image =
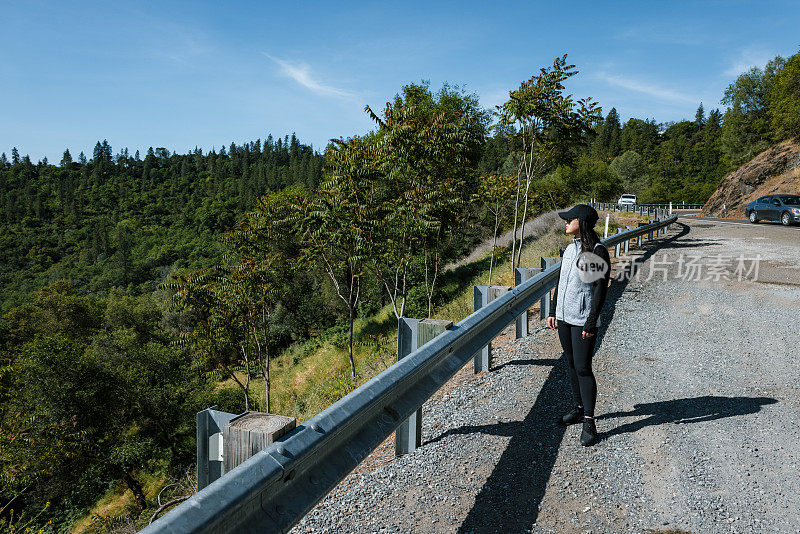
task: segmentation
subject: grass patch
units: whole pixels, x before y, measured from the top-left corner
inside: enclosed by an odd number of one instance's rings
[[[131,491],[121,484],[116,484],[99,500],[83,518],[75,522],[70,530],[70,534],[90,534],[98,532],[107,532],[112,525],[120,518],[128,516],[136,511],[136,505],[134,497]],[[161,476],[148,473],[141,473],[136,476],[142,484],[144,492],[148,500],[154,499],[165,483],[165,479]]]

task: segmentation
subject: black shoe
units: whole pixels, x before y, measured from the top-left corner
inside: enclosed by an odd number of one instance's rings
[[[583,407],[579,406],[575,406],[570,412],[563,416],[560,420],[562,424],[567,425],[578,423],[582,420],[584,416]]]
[[[585,446],[589,446],[595,443],[597,438],[597,432],[594,419],[592,418],[585,418],[583,424],[583,429],[581,434],[580,441],[581,445]]]

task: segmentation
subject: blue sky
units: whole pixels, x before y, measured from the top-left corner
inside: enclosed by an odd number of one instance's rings
[[[44,157],[56,163],[66,147],[76,156],[83,149],[89,156],[96,140],[108,139],[115,152],[126,146],[132,151],[161,146],[183,153],[198,146],[204,149],[295,132],[300,139],[322,150],[330,138],[362,134],[373,127],[362,109],[367,104],[378,109],[406,83],[428,79],[435,89],[445,81],[466,86],[487,108],[503,102],[510,91],[565,51],[580,71],[568,88],[576,97],[591,96],[601,104],[605,113],[615,106],[622,117],[653,118],[660,122],[692,118],[701,100],[707,110],[717,107],[725,87],[750,66],[760,66],[776,55],[788,56],[800,50],[800,6],[796,1],[636,2],[301,2],[10,2],[0,2],[4,20],[0,34],[0,150],[9,153],[13,145],[36,161]]]

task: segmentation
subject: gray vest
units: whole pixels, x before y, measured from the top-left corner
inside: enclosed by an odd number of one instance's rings
[[[573,238],[573,243],[567,246],[564,252],[560,269],[560,277],[557,291],[556,308],[556,319],[577,326],[583,326],[589,315],[594,288],[592,283],[583,282],[578,273],[578,269],[575,264],[581,251],[581,242],[579,238]],[[599,317],[596,324],[600,324]]]

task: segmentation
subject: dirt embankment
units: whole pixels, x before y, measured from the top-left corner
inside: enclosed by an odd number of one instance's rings
[[[785,141],[766,150],[738,169],[727,176],[703,207],[702,214],[706,216],[723,217],[723,208],[727,208],[727,218],[744,218],[744,207],[750,202],[764,195],[777,193],[800,194],[800,141]]]

